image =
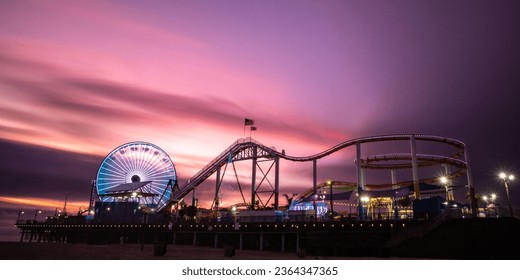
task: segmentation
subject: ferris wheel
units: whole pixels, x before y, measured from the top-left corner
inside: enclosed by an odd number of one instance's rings
[[[96,179],[96,187],[98,196],[101,201],[116,201],[129,198],[128,196],[124,197],[124,194],[133,194],[133,198],[138,199],[140,204],[149,205],[154,208],[158,208],[165,204],[170,198],[172,194],[172,188],[168,188],[168,184],[176,181],[176,174],[174,165],[167,153],[157,146],[150,143],[137,141],[124,144],[118,147],[108,154],[102,162],[99,168]],[[140,194],[138,198],[136,193]]]

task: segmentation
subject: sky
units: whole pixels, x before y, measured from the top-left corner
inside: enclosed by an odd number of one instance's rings
[[[250,134],[255,139],[295,157],[315,154],[346,140],[366,136],[399,133],[425,133],[458,139],[467,144],[477,193],[497,192],[500,203],[506,203],[503,185],[496,177],[501,169],[520,176],[517,100],[520,89],[520,3],[516,1],[232,1],[15,1],[0,0],[0,224],[10,229],[20,210],[31,214],[41,207],[47,215],[62,207],[67,194],[71,212],[88,205],[90,185],[103,158],[118,145],[134,141],[148,141],[164,149],[174,162],[180,183],[188,179],[238,138],[244,137],[244,118],[254,119],[258,130]],[[331,178],[347,181],[355,180],[353,165],[355,150],[345,150],[320,162],[319,181]],[[312,164],[281,163],[281,193],[301,192],[312,185]],[[520,206],[520,191],[517,183],[512,182],[511,193],[514,208]]]

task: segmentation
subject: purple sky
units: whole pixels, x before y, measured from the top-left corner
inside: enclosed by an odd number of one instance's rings
[[[486,193],[496,190],[503,200],[505,193],[495,174],[502,168],[520,175],[519,153],[518,104],[520,89],[520,2],[511,1],[155,1],[151,3],[140,1],[0,1],[0,151],[0,190],[1,222],[14,219],[19,208],[34,209],[43,198],[62,203],[66,191],[79,204],[88,200],[90,180],[94,178],[102,158],[120,144],[137,140],[149,141],[164,149],[174,161],[180,181],[186,180],[243,134],[244,117],[255,119],[258,128],[251,136],[261,142],[296,156],[315,154],[350,138],[393,133],[427,133],[459,139],[469,145],[477,192]],[[307,189],[312,183],[311,165],[283,163],[281,180],[289,192]],[[320,178],[338,177],[342,180],[355,180],[355,174],[338,174],[342,162],[353,163],[354,153],[349,150],[323,161]],[[520,205],[520,191],[513,182],[511,189],[515,206]],[[35,204],[13,203],[15,199],[30,198]]]

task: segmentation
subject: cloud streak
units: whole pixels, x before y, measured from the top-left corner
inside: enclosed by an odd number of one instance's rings
[[[201,129],[218,130],[222,133],[239,130],[243,117],[250,109],[226,97],[200,95],[190,96],[172,93],[166,93],[119,83],[110,80],[87,77],[80,78],[69,75],[68,70],[38,62],[31,65],[29,58],[18,57],[16,53],[0,53],[0,60],[5,63],[0,74],[0,81],[12,94],[4,98],[4,106],[0,112],[3,120],[1,125],[7,128],[2,137],[33,143],[42,143],[58,148],[66,147],[71,150],[98,154],[102,153],[99,148],[105,139],[98,137],[110,130],[112,134],[118,134],[114,138],[122,139],[132,134],[137,135],[150,133],[155,135],[166,126],[175,138],[176,133],[187,135],[199,133],[192,129]],[[268,136],[274,135],[304,140],[316,145],[324,135],[322,131],[302,129],[300,122],[291,121],[281,113],[274,115],[259,108],[254,114],[262,118],[263,123],[270,128]],[[326,136],[338,139],[342,135],[330,130],[325,129]],[[20,75],[13,75],[11,69],[17,69]],[[314,121],[307,119],[306,124],[311,126]],[[60,143],[59,138],[64,139],[69,143]],[[15,108],[7,104],[18,104]],[[77,147],[70,147],[73,141]],[[16,131],[22,132],[17,138]]]
[[[0,203],[6,203],[12,205],[8,208],[20,209],[20,207],[25,208],[33,208],[43,210],[47,210],[62,209],[64,205],[64,201],[55,200],[51,199],[44,199],[37,197],[8,197],[0,196]],[[67,201],[67,206],[69,210],[74,209],[72,213],[78,209],[88,209],[88,201]]]
[[[258,141],[294,156],[312,155],[350,138],[391,133],[429,133],[460,139],[469,145],[476,185],[485,191],[497,185],[494,172],[499,166],[519,170],[518,161],[520,134],[515,128],[518,118],[517,95],[520,91],[519,22],[520,4],[516,1],[476,1],[469,10],[465,1],[442,3],[403,1],[399,3],[332,1],[326,5],[312,1],[287,2],[283,6],[270,2],[155,2],[144,5],[138,2],[117,3],[91,1],[74,4],[34,1],[7,1],[0,11],[0,137],[3,150],[0,158],[1,196],[5,198],[27,196],[29,201],[38,196],[47,199],[62,196],[68,189],[76,200],[84,199],[102,158],[120,144],[138,140],[155,143],[172,157],[181,181],[189,178],[238,138],[249,135],[243,128],[243,118],[254,118],[259,129],[251,134]],[[319,179],[353,180],[353,152],[349,150],[320,162]],[[312,167],[306,164],[282,163],[283,190],[297,191],[311,186]],[[214,182],[209,181],[205,188],[210,198]]]

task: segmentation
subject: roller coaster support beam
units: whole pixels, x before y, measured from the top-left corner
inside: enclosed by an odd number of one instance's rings
[[[252,167],[252,182],[251,201],[251,210],[255,210],[256,192],[256,177],[257,157],[257,146],[253,146],[253,150]]]
[[[220,182],[221,180],[220,175],[221,169],[219,166],[216,170],[216,178],[215,195],[215,201],[214,199],[215,207],[215,218],[217,215],[218,210],[219,202],[220,204],[218,193],[219,195],[219,189],[221,182]]]
[[[356,160],[357,178],[357,182],[358,188],[357,186],[358,200],[358,216],[360,220],[364,220],[365,219],[364,215],[363,206],[361,200],[362,192],[364,188],[364,186],[361,163],[361,148],[360,143],[356,143]]]
[[[394,216],[394,220],[398,220],[399,216],[398,213],[397,196],[397,190],[394,194],[393,200]],[[397,184],[396,170],[392,168],[391,173],[392,189],[398,189],[399,187]]]
[[[415,199],[421,199],[420,188],[418,172],[418,165],[416,147],[416,140],[415,135],[411,135],[410,140],[411,151],[412,161],[412,171],[413,179],[414,191]]]
[[[465,153],[466,168],[468,188],[470,207],[471,211],[471,215],[472,217],[476,217],[478,212],[477,203],[475,196],[475,191],[474,191],[472,175],[469,158],[468,153],[467,147],[465,144],[464,150],[465,148],[464,155]]]
[[[396,189],[400,186],[397,185],[396,170],[394,169],[391,170],[391,175],[392,189]]]
[[[195,207],[196,207],[196,197],[195,192],[196,194],[196,188],[193,188],[192,195],[192,206]]]
[[[333,192],[333,187],[334,181],[330,181],[329,185],[330,191],[329,196],[330,194],[330,211],[331,215],[330,218],[332,222],[334,218],[334,209]]]
[[[275,160],[275,192],[274,196],[275,194],[274,200],[275,198],[274,206],[275,210],[278,210],[279,206],[279,161],[280,157],[276,157]]]
[[[313,190],[314,188],[313,195],[314,193],[313,203],[315,215],[314,216],[316,222],[317,220],[317,205],[316,201],[317,189],[317,159],[313,159]]]

